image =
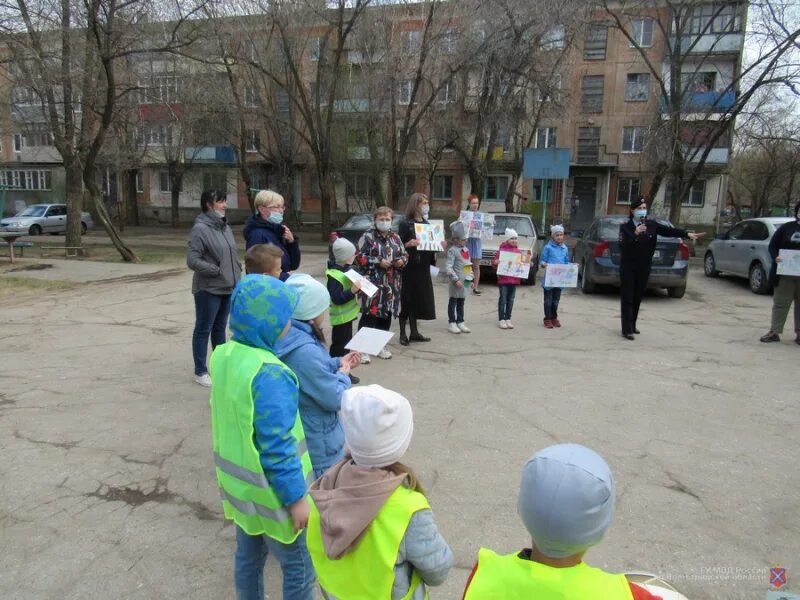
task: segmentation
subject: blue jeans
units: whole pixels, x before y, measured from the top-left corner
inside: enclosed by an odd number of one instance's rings
[[[558,318],[558,307],[561,295],[561,288],[544,288],[544,313],[545,319],[552,320]]]
[[[448,304],[448,323],[464,323],[464,314],[465,298],[454,298],[450,297]]]
[[[508,284],[504,284],[499,286],[498,317],[499,321],[510,320],[514,302],[517,285]]]
[[[236,550],[234,575],[237,600],[264,600],[264,583],[263,570],[268,555],[271,551],[281,565],[283,581],[283,600],[314,600],[314,586],[316,578],[312,563],[306,545],[306,535],[305,530],[292,544],[283,544],[267,536],[250,536],[237,526],[236,531],[237,546]]]
[[[192,340],[192,346],[195,375],[201,375],[208,372],[206,365],[209,335],[211,339],[212,350],[218,345],[225,343],[228,317],[230,310],[230,295],[216,295],[202,290],[194,293],[196,320]]]

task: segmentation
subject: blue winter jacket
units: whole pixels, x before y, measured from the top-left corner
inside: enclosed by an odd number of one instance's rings
[[[283,252],[280,280],[284,281],[288,278],[289,272],[299,269],[301,258],[299,239],[295,234],[293,243],[287,244],[283,238],[283,225],[275,224],[265,220],[259,215],[249,217],[244,228],[244,235],[246,242],[246,249],[258,244],[271,243],[279,247]]]
[[[251,382],[254,405],[254,440],[266,478],[283,505],[290,505],[302,498],[306,493],[306,484],[294,439],[291,433],[298,411],[299,390],[294,378],[283,367],[265,364]],[[229,326],[232,332],[232,339],[243,344],[272,351],[298,301],[297,292],[274,278],[253,273],[242,278],[232,294]]]
[[[348,375],[338,372],[341,365],[340,358],[331,358],[326,348],[314,335],[311,327],[308,323],[292,319],[292,326],[289,332],[276,346],[275,351],[279,358],[292,369],[297,376],[300,384],[299,410],[305,433],[307,445],[313,468],[319,474],[343,458],[344,433],[337,414],[341,407],[341,400],[343,392],[352,386]]]
[[[540,259],[540,263],[553,264],[569,264],[569,248],[563,243],[559,245],[551,239],[544,247]],[[544,286],[546,278],[547,277],[543,276],[541,281],[543,289],[551,289]]]

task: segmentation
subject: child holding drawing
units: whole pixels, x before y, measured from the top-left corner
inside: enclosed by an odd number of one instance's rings
[[[499,327],[502,329],[513,329],[515,325],[510,321],[517,286],[521,283],[521,278],[504,275],[497,275],[497,281],[500,293],[498,304],[498,309]],[[506,228],[504,233],[506,240],[501,243],[492,261],[492,265],[496,270],[499,264],[501,253],[506,252],[521,254],[518,244],[518,234],[514,229]]]
[[[545,246],[542,252],[540,262],[541,267],[546,269],[549,264],[569,264],[569,250],[564,242],[564,228],[560,225],[552,225],[551,230],[551,239]],[[542,280],[542,285],[544,293],[544,326],[549,329],[561,326],[558,316],[558,307],[562,291],[560,287],[546,287],[547,278],[546,273]]]
[[[464,306],[466,294],[465,287],[472,280],[472,267],[469,251],[466,247],[467,236],[465,224],[459,220],[450,224],[453,244],[448,248],[446,270],[450,282],[449,289],[448,318],[448,331],[455,334],[468,333],[472,331],[464,324]]]
[[[344,238],[337,238],[332,245],[333,260],[328,262],[328,267],[326,271],[327,287],[330,297],[329,319],[332,326],[330,352],[330,357],[339,357],[347,355],[349,351],[345,347],[353,337],[353,322],[359,317],[360,307],[356,297],[360,285],[351,281],[345,273],[351,269],[356,253],[356,248],[351,242]],[[350,379],[353,384],[360,383],[358,378],[350,374]]]

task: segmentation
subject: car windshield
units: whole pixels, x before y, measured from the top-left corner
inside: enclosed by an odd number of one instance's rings
[[[629,219],[622,217],[615,219],[606,219],[600,222],[600,239],[611,239],[616,240],[619,235],[619,226]],[[665,218],[656,217],[654,220],[660,224],[668,227],[672,227],[672,224]]]
[[[33,205],[28,207],[24,210],[16,215],[18,217],[36,217],[43,216],[47,208],[47,205]]]
[[[535,236],[530,218],[524,216],[506,215],[495,215],[494,235],[504,235],[506,228],[511,228],[515,230],[519,236],[530,237]]]

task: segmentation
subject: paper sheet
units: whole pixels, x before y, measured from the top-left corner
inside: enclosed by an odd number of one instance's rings
[[[437,267],[432,265],[430,267],[430,273],[432,278],[434,278],[438,276],[440,271],[441,270]]]
[[[346,349],[365,353],[371,355],[377,355],[391,339],[395,334],[391,332],[368,327],[364,327],[359,330],[345,347]]]
[[[800,251],[785,249],[779,249],[779,256],[782,261],[777,263],[777,274],[781,275],[800,276]]]
[[[360,291],[364,293],[368,298],[372,298],[377,293],[378,289],[375,285],[362,275],[351,268],[350,270],[344,272],[346,277],[355,283],[360,283],[361,285]]]
[[[546,268],[545,283],[545,287],[572,288],[577,287],[578,269],[578,264],[573,263],[567,264],[548,264]]]

